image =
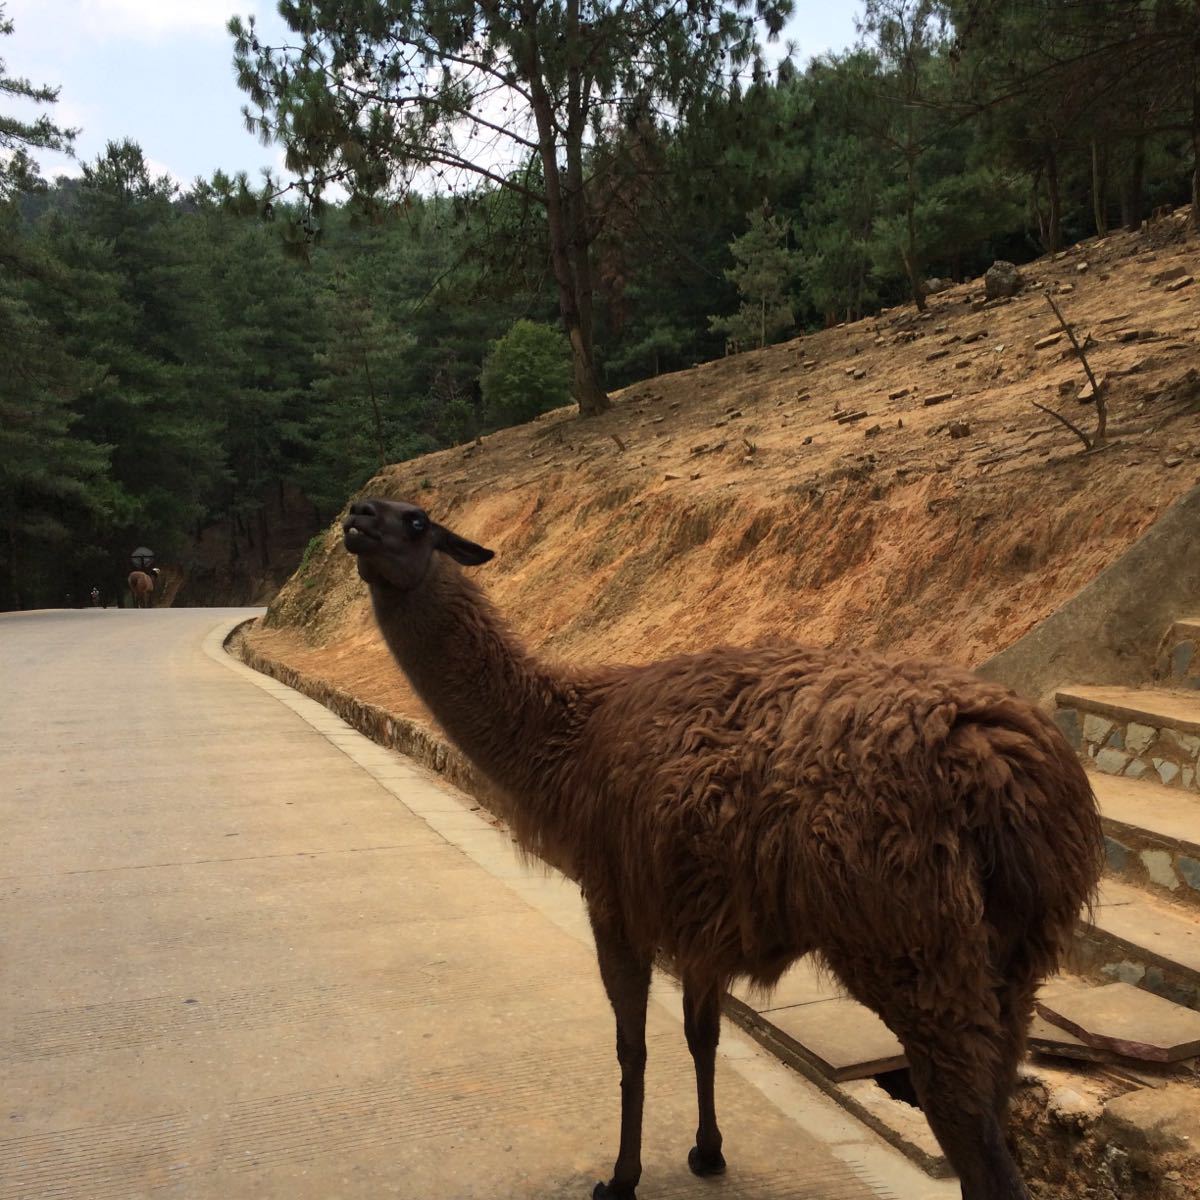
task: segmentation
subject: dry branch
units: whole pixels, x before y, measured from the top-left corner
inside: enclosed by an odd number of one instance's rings
[[[1076,354],[1080,360],[1091,386],[1097,409],[1097,429],[1094,439],[1090,441],[1069,421],[1055,413],[1050,413],[1083,438],[1089,450],[1105,441],[1107,417],[1105,396],[1101,382],[1097,380],[1073,328],[1066,320],[1059,306],[1050,294],[1046,293],[1045,298],[1071,342]]]
[[[1068,419],[1057,412],[1035,401],[1030,401],[1034,406],[1059,421],[1081,439],[1085,447],[1089,451],[1093,449],[1093,442],[1081,429]]]

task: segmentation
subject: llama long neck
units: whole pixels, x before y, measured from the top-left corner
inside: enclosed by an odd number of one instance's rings
[[[453,564],[435,560],[425,584],[411,592],[401,592],[384,584],[372,584],[371,593],[377,621],[391,651],[413,687],[451,739],[475,765],[518,802],[536,803],[539,781],[532,766],[549,747],[562,743],[577,716],[572,686],[565,677],[535,660],[525,649],[480,589]]]

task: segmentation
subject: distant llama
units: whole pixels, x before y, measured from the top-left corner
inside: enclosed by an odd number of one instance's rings
[[[139,570],[132,571],[128,577],[128,585],[135,608],[151,608],[153,590],[159,573],[158,568],[152,568],[149,573]]]
[[[1028,1200],[1002,1130],[1039,982],[1055,970],[1082,907],[1091,902],[1102,865],[1102,841],[1096,803],[1080,763],[1054,724],[1033,705],[958,668],[813,647],[721,648],[640,666],[572,670],[546,665],[526,651],[479,588],[459,568],[488,562],[493,553],[456,535],[410,504],[373,499],[351,505],[344,540],[370,590],[377,621],[396,660],[448,735],[506,796],[514,835],[524,848],[561,867],[582,886],[594,933],[600,972],[616,1018],[622,1105],[620,1146],[612,1176],[592,1197],[632,1200],[640,1177],[647,996],[655,956],[669,960],[682,982],[686,1039],[695,1063],[700,1119],[688,1166],[700,1176],[726,1169],[713,1095],[721,996],[735,978],[769,988],[801,955],[816,954],[854,997],[878,1013],[902,1041],[923,1111],[961,1182],[963,1200]]]

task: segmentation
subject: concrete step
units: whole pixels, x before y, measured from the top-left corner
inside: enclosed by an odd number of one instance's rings
[[[1114,687],[1071,687],[1057,691],[1055,719],[1078,752],[1099,772],[1136,779],[1146,779],[1189,791],[1200,791],[1200,694],[1184,690],[1137,689]]]
[[[1121,981],[1133,984],[1187,1007],[1200,1010],[1200,920],[1189,910],[1153,896],[1148,891],[1107,876],[1102,884],[1099,902],[1092,921],[1082,920],[1069,960],[1069,968],[1098,981]]]
[[[1106,859],[1109,872],[1125,882],[1137,885],[1165,898],[1193,906],[1200,912],[1200,796],[1189,791],[1092,771],[1089,776],[1101,810],[1105,835]]]
[[[1200,616],[1177,620],[1163,643],[1158,659],[1156,673],[1160,682],[1167,686],[1193,690],[1200,689]]]

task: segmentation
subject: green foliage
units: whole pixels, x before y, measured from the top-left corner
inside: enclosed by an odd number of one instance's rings
[[[313,557],[322,547],[326,535],[321,531],[310,538],[306,545],[297,569],[298,573],[305,574]]]
[[[562,334],[549,326],[521,319],[504,336],[493,343],[483,364],[481,383],[483,399],[489,414],[497,423],[514,424],[526,422],[543,412],[569,403],[571,375],[570,350]]]
[[[859,318],[885,303],[922,302],[924,277],[978,275],[997,257],[1019,260],[1118,223],[1136,227],[1152,206],[1200,197],[1195,0],[869,0],[858,46],[799,70],[786,60],[772,81],[757,58],[751,15],[782,17],[786,4],[635,4],[488,9],[448,0],[417,8],[384,1],[288,0],[283,10],[309,55],[264,47],[250,26],[238,26],[235,54],[256,127],[281,138],[302,186],[297,203],[277,181],[257,196],[246,179],[218,172],[185,193],[151,173],[137,144],[113,141],[75,180],[41,181],[30,154],[71,144],[70,130],[0,112],[0,605],[54,604],[98,586],[115,595],[138,542],[186,567],[204,530],[222,529],[233,567],[276,565],[275,501],[298,489],[311,505],[314,532],[383,465],[449,446],[563,403],[589,376],[548,323],[561,319],[592,354],[592,386],[618,386],[722,354],[726,334],[757,345],[790,329]],[[56,89],[31,84],[0,62],[0,99],[51,105]],[[513,153],[475,158],[468,115]],[[321,204],[322,185],[337,178],[353,195],[345,205]],[[533,79],[547,86],[540,116],[531,105]],[[539,51],[536,67],[515,54],[518,46]],[[427,69],[462,53],[453,71]]]
[[[286,0],[279,9],[295,36],[290,47],[270,47],[259,39],[253,17],[231,20],[238,83],[251,99],[245,114],[249,128],[285,144],[288,165],[317,213],[326,184],[343,182],[366,211],[380,211],[404,197],[421,175],[461,196],[487,184],[512,193],[543,214],[562,321],[573,350],[577,399],[584,414],[609,406],[594,360],[595,242],[610,215],[622,207],[624,190],[655,167],[648,149],[667,113],[694,118],[708,98],[725,91],[731,70],[763,76],[757,26],[776,38],[791,11],[791,0],[693,0],[684,7],[671,0],[595,0],[591,4],[479,5],[472,0],[428,0],[418,5],[369,0],[349,7],[341,0]]]
[[[10,200],[17,194],[31,190],[41,185],[36,165],[29,152],[44,149],[70,152],[76,131],[58,126],[45,112],[30,122],[6,113],[0,113],[0,203]],[[37,105],[50,105],[57,101],[59,88],[33,84],[29,79],[8,75],[6,61],[0,56],[0,96],[22,100]],[[14,24],[6,15],[6,4],[0,2],[0,37],[12,36]]]
[[[742,303],[734,316],[710,318],[710,326],[745,344],[765,345],[794,324],[790,287],[799,262],[799,255],[787,245],[790,233],[789,222],[761,210],[749,214],[749,230],[731,243],[730,249],[736,265],[725,272],[727,278],[736,285]]]

